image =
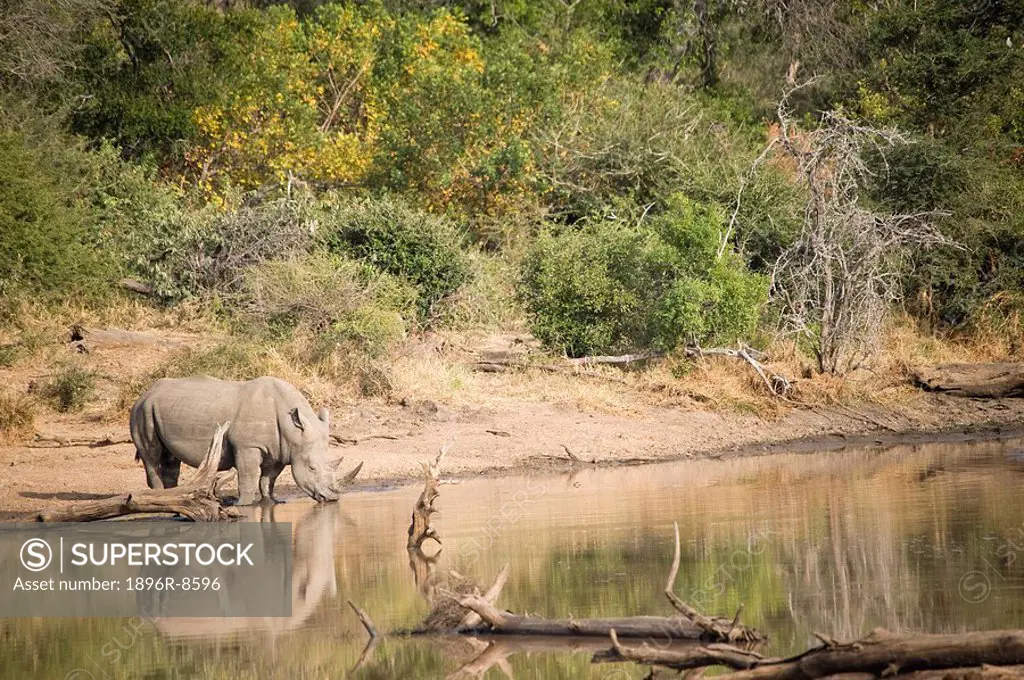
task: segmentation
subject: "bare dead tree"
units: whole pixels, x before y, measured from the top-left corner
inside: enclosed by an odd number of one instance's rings
[[[775,142],[795,163],[799,179],[808,192],[801,230],[792,245],[783,252],[773,269],[773,295],[782,305],[786,330],[807,337],[816,355],[820,372],[842,374],[856,369],[870,356],[882,329],[885,313],[900,294],[899,277],[913,249],[946,243],[932,222],[940,213],[884,214],[863,205],[862,189],[873,173],[867,159],[870,152],[885,160],[884,149],[909,142],[899,131],[863,126],[834,111],[824,113],[819,127],[809,131],[798,131],[787,103],[790,95],[805,84],[789,91],[777,106],[781,132]]]

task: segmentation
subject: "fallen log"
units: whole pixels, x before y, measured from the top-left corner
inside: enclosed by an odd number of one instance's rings
[[[618,636],[659,640],[700,640],[714,642],[759,642],[765,639],[760,633],[739,623],[739,613],[732,620],[705,616],[682,601],[672,590],[678,572],[680,559],[680,543],[678,527],[676,525],[674,560],[664,592],[672,605],[683,616],[639,616],[585,619],[550,619],[520,615],[499,609],[494,604],[507,578],[507,567],[499,574],[494,583],[483,597],[477,589],[449,598],[476,616],[465,615],[458,626],[445,625],[441,626],[424,624],[419,631],[424,632],[437,632],[441,630],[465,633],[471,624],[486,623],[488,632],[495,634],[567,636],[609,636],[614,629]],[[430,479],[429,466],[428,470],[426,494],[430,491]],[[410,526],[410,539],[413,532]]]
[[[80,447],[97,448],[132,443],[132,439],[128,437],[118,437],[111,435],[97,439],[88,439],[68,437],[61,435],[55,435],[47,436],[37,433],[34,440],[26,445],[29,448],[59,448]]]
[[[877,629],[860,640],[843,644],[832,642],[787,659],[765,661],[749,669],[718,676],[728,680],[813,680],[841,674],[864,673],[879,677],[948,669],[978,668],[984,666],[1012,666],[1024,664],[1024,630],[1010,630],[939,634],[893,634],[883,629]]]
[[[912,372],[914,383],[926,390],[945,393],[956,396],[983,398],[1024,397],[1024,363],[1003,363],[963,364],[949,364],[915,368]]]
[[[662,352],[643,352],[635,354],[629,354],[613,356],[587,356],[575,358],[570,358],[566,360],[570,365],[579,366],[602,364],[622,365],[653,360],[661,360],[665,358],[666,354]]]
[[[485,601],[493,605],[499,596],[508,578],[510,571],[510,566],[507,562],[499,572],[491,586],[482,596]],[[456,633],[472,629],[480,625],[483,621],[479,614],[474,611],[469,611],[465,616],[456,629]]]
[[[65,507],[45,510],[36,517],[38,522],[87,522],[140,513],[175,513],[193,521],[219,521],[239,518],[239,514],[236,509],[222,506],[216,494],[216,489],[224,436],[229,426],[229,422],[218,426],[207,453],[195,476],[186,484],[172,489],[146,490],[120,494],[101,499],[78,502]]]
[[[679,617],[648,616],[590,619],[549,619],[519,615],[501,610],[478,595],[468,595],[459,600],[460,605],[478,614],[483,621],[489,625],[492,633],[518,635],[577,636],[587,637],[592,636],[608,637],[613,629],[621,637],[664,639],[701,639],[705,632],[691,622]]]
[[[597,365],[623,365],[651,361],[661,361],[669,356],[662,352],[640,352],[642,353],[606,356],[598,355],[564,359],[566,365],[544,364],[536,364],[518,360],[491,359],[480,361],[474,364],[474,370],[497,373],[516,368],[524,369],[533,368],[550,372],[584,376],[625,383],[622,379],[595,372],[582,370],[582,367]],[[741,359],[750,365],[772,395],[783,397],[792,389],[792,382],[783,375],[770,371],[758,360],[759,352],[742,344],[737,349],[727,348],[717,348],[685,347],[680,350],[686,357],[699,358],[710,356],[721,356]]]

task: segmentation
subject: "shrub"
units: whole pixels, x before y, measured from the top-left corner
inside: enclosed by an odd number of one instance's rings
[[[94,373],[75,363],[70,363],[63,366],[43,385],[41,393],[43,397],[53,402],[55,407],[62,412],[81,410],[94,394],[96,385]]]
[[[225,210],[211,207],[195,210],[167,205],[161,200],[154,199],[155,205],[148,211],[146,198],[135,208],[146,214],[139,217],[134,228],[125,230],[122,247],[131,259],[131,268],[163,298],[171,301],[208,294],[236,292],[246,268],[277,259],[284,259],[306,252],[317,224],[310,203],[302,199],[282,199]]]
[[[633,218],[588,219],[582,229],[569,229],[543,234],[529,254],[524,265],[521,289],[535,335],[548,346],[575,356],[596,352],[652,349],[670,350],[684,343],[732,342],[753,332],[768,293],[765,279],[748,271],[738,256],[728,250],[717,256],[718,243],[725,226],[721,212],[675,196],[667,212],[640,225]]]
[[[387,274],[381,273],[362,263],[322,253],[299,258],[265,263],[248,269],[243,275],[240,292],[235,299],[241,311],[252,319],[286,328],[304,327],[335,343],[342,338],[353,341],[370,353],[378,353],[405,334],[404,316],[412,316],[416,295],[410,286]]]
[[[325,245],[331,252],[352,256],[385,273],[404,279],[415,287],[418,295],[417,306],[421,317],[429,318],[436,303],[457,290],[468,280],[470,263],[462,249],[462,234],[446,219],[431,215],[389,198],[381,198],[356,202],[341,206],[329,215],[329,224],[324,226],[323,237]]]
[[[10,439],[30,433],[34,424],[34,403],[30,398],[19,395],[13,396],[6,393],[0,393],[0,440]]]
[[[103,247],[103,235],[83,201],[79,184],[86,182],[90,172],[89,156],[74,144],[63,146],[68,140],[48,138],[30,141],[25,134],[0,130],[0,298],[8,298],[16,293],[74,295],[79,299],[102,295],[115,267],[108,253]]]

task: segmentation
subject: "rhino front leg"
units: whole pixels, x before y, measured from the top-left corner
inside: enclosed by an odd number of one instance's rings
[[[273,496],[274,487],[278,476],[283,470],[284,465],[278,464],[271,464],[263,466],[259,484],[260,491],[263,501],[274,502],[278,502]]]
[[[259,503],[259,484],[261,472],[262,453],[257,449],[236,450],[235,457],[235,466],[237,471],[238,487],[238,505],[254,505]]]

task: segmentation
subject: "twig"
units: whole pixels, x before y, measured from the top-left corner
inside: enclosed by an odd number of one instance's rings
[[[566,445],[562,444],[560,446],[564,449],[569,459],[572,464],[581,464],[582,462]]]
[[[366,630],[369,635],[371,640],[379,637],[377,629],[367,613],[353,602],[351,599],[346,600]]]

